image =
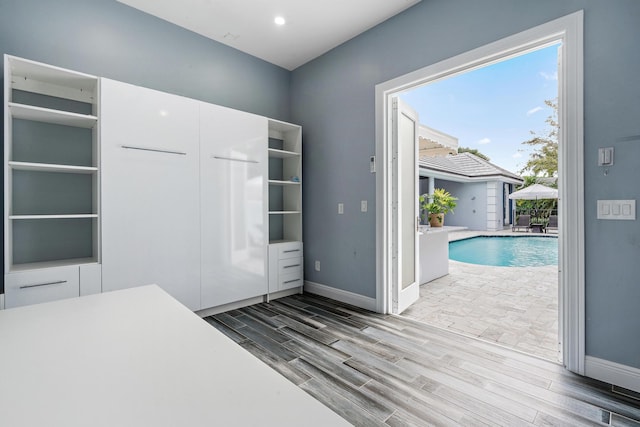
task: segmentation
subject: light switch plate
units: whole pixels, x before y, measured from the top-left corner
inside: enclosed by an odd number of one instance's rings
[[[614,220],[636,220],[636,200],[597,200],[597,219]]]
[[[344,204],[342,203],[338,203],[338,214],[344,214]]]
[[[367,200],[362,200],[361,203],[361,212],[367,212],[368,208],[368,204]]]
[[[598,153],[598,166],[612,166],[614,163],[614,147],[607,147],[603,148],[599,148]]]

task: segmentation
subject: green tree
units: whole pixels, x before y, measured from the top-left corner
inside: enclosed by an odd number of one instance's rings
[[[474,148],[464,147],[459,147],[458,149],[458,153],[460,153],[467,152],[475,155],[487,161],[490,161],[490,158],[478,150]]]
[[[541,134],[534,131],[530,131],[533,137],[526,141],[522,142],[522,144],[534,147],[534,151],[530,155],[528,160],[524,166],[519,172],[523,175],[526,171],[536,176],[540,176],[553,177],[557,176],[558,168],[558,108],[557,99],[551,100],[544,100],[545,104],[552,109],[552,113],[545,121],[549,128]]]

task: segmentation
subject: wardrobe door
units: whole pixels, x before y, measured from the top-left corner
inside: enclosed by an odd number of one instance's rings
[[[201,221],[202,267],[202,307],[206,308],[267,294],[267,216],[265,198],[267,181],[267,118],[208,104],[201,103],[200,120]]]
[[[101,79],[101,113],[105,119],[101,122],[102,201],[102,227],[103,292],[155,283],[192,310],[200,309],[199,172],[199,109],[197,101],[123,83]]]

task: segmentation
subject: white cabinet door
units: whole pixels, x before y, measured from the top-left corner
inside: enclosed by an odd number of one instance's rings
[[[200,308],[199,173],[199,103],[193,100],[105,79],[101,79],[102,237],[102,291],[108,291],[155,283],[188,307],[195,310]]]
[[[213,105],[202,103],[200,139],[202,226],[202,307],[206,308],[267,294],[267,215],[265,198],[267,181],[267,119],[250,114]]]

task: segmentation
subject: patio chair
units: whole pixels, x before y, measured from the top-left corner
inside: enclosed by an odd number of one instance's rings
[[[553,230],[558,231],[558,219],[557,215],[549,215],[549,218],[548,223],[545,228],[545,233],[549,230]]]
[[[515,224],[512,225],[512,231],[520,230],[521,229],[525,229],[525,231],[529,231],[531,223],[531,216],[529,215],[519,215],[516,220]]]

